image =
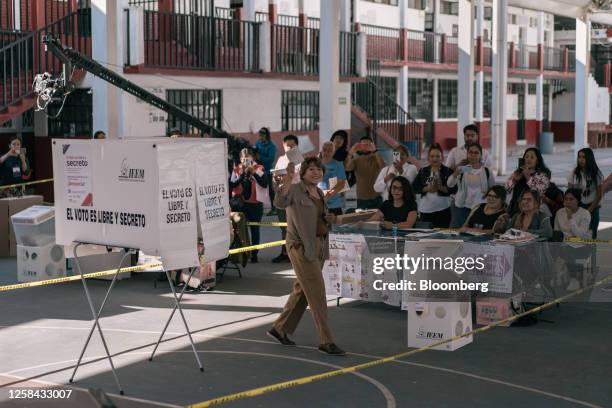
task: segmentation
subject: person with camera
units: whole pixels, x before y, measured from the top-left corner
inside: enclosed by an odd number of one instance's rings
[[[451,220],[451,199],[450,195],[456,193],[457,187],[447,187],[448,178],[452,175],[452,170],[443,164],[443,157],[442,148],[438,143],[434,143],[428,150],[428,161],[429,165],[421,168],[418,173],[413,183],[413,189],[416,194],[420,194],[419,209],[420,221],[431,223],[434,228],[449,228]]]
[[[320,159],[312,157],[304,160],[300,169],[300,182],[293,185],[291,175],[285,174],[278,185],[275,200],[275,207],[285,209],[287,216],[287,227],[286,246],[297,280],[283,310],[267,334],[284,346],[295,346],[294,342],[287,337],[294,333],[307,307],[309,305],[320,340],[319,351],[329,355],[342,355],[346,353],[334,343],[327,320],[327,304],[322,269],[324,262],[328,257],[328,236],[330,225],[335,222],[335,215],[328,212],[323,193],[317,186],[323,179],[325,168]]]
[[[29,165],[26,156],[26,149],[22,147],[21,140],[18,136],[14,136],[10,139],[8,152],[1,156],[0,157],[0,185],[9,185],[21,183],[25,180],[23,178],[29,169]]]
[[[229,184],[232,192],[232,197],[230,201],[233,210],[243,212],[249,222],[260,222],[263,216],[263,206],[262,197],[267,196],[268,179],[263,166],[255,162],[252,148],[243,148],[240,153],[240,163],[235,166],[231,175]],[[250,226],[252,246],[260,243],[260,226]],[[251,251],[251,262],[258,263],[258,251]]]
[[[392,180],[397,176],[401,176],[408,180],[411,184],[415,179],[418,171],[416,166],[409,163],[410,154],[407,148],[402,145],[398,145],[393,152],[393,163],[390,165],[383,168],[380,172],[374,184],[374,190],[382,194],[383,202],[390,198],[390,188]]]
[[[356,182],[357,209],[378,209],[382,203],[381,194],[374,189],[374,185],[377,177],[381,170],[385,165],[384,161],[377,151],[376,146],[371,137],[365,136],[360,139],[360,142],[352,146],[346,160],[346,171],[354,171]]]
[[[551,172],[545,164],[539,149],[533,147],[525,150],[523,157],[519,159],[518,167],[511,175],[506,183],[506,189],[509,194],[512,194],[508,212],[512,216],[520,212],[520,198],[525,190],[536,190],[542,198],[550,185]]]

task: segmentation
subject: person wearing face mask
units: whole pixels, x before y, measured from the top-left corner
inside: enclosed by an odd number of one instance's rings
[[[414,181],[417,175],[418,171],[416,167],[408,162],[410,154],[407,148],[402,145],[398,145],[393,152],[393,163],[390,165],[383,168],[380,172],[374,184],[374,190],[382,194],[383,202],[390,198],[390,186],[393,179],[397,176],[401,176],[407,179],[411,183]]]
[[[377,152],[376,146],[370,137],[367,136],[360,138],[360,142],[352,146],[346,161],[346,171],[354,171],[356,179],[357,209],[378,209],[382,203],[382,199],[380,193],[374,190],[374,184],[379,173],[385,164],[383,159]]]
[[[569,188],[564,195],[564,207],[557,212],[555,220],[554,230],[563,232],[564,238],[574,238],[590,239],[591,235],[589,230],[589,226],[591,219],[591,215],[588,210],[581,207],[581,190],[574,188]]]
[[[519,159],[519,165],[506,182],[506,189],[508,193],[512,195],[508,211],[511,216],[516,214],[520,211],[519,207],[521,194],[527,190],[536,190],[541,198],[545,193],[550,185],[551,172],[546,166],[540,151],[536,148],[529,148],[524,151],[523,159]]]
[[[451,226],[453,228],[459,228],[463,226],[472,209],[476,207],[485,201],[484,196],[488,189],[495,184],[495,179],[493,173],[486,167],[482,166],[481,162],[482,154],[482,148],[478,143],[469,145],[467,154],[468,160],[466,165],[458,166],[449,178],[447,182],[447,187],[453,187],[457,186],[457,192],[455,196],[455,211],[453,215]]]
[[[288,338],[288,334],[293,334],[307,306],[310,308],[320,341],[319,351],[331,355],[345,355],[344,351],[335,344],[327,320],[327,304],[322,269],[323,263],[328,257],[328,234],[330,226],[335,220],[335,215],[328,213],[323,193],[317,186],[322,180],[325,170],[319,158],[306,158],[302,164],[300,171],[301,182],[293,185],[291,175],[284,175],[277,188],[275,199],[275,207],[285,209],[287,214],[287,231],[286,246],[297,280],[283,310],[267,334],[267,335],[285,346],[294,346],[295,342]]]
[[[229,184],[233,200],[239,199],[242,205],[239,210],[244,213],[249,222],[260,222],[263,216],[263,206],[262,197],[267,197],[267,187],[268,179],[265,173],[264,167],[255,162],[253,151],[249,148],[245,148],[240,153],[240,163],[236,165],[231,175]],[[260,226],[251,226],[251,241],[252,245],[258,245],[260,242]],[[251,262],[258,263],[258,251],[251,251]]]
[[[337,215],[341,215],[344,204],[344,198],[341,192],[344,188],[346,184],[346,176],[343,163],[334,159],[334,146],[332,142],[325,142],[322,149],[321,156],[322,163],[325,169],[325,173],[322,180],[318,185],[319,188],[325,192],[325,200],[326,200],[329,212]],[[330,179],[335,178],[336,182],[335,186],[331,189]]]
[[[420,219],[425,222],[429,222],[436,228],[449,228],[451,220],[451,200],[450,195],[456,193],[457,187],[448,187],[447,182],[452,173],[451,169],[442,164],[443,160],[442,148],[438,143],[434,143],[428,150],[428,161],[429,165],[421,168],[418,173],[413,183],[413,189],[416,195],[420,195],[419,208]]]
[[[1,156],[0,157],[0,184],[4,185],[8,185],[22,183],[24,175],[28,172],[29,168],[28,162],[26,158],[25,150],[21,145],[21,138],[14,136],[10,139],[8,152]]]

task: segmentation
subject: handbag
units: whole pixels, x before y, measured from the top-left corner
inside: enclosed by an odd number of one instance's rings
[[[244,199],[241,194],[238,194],[232,197],[231,197],[229,201],[230,207],[233,212],[239,212],[243,209],[244,205]]]

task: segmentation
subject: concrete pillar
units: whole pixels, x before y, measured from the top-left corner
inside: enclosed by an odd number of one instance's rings
[[[339,40],[340,18],[340,0],[322,0],[321,5],[320,38],[319,63],[320,76],[319,115],[320,120],[319,131],[319,147],[323,142],[328,141],[335,130],[340,128],[339,83]]]
[[[13,28],[18,31],[22,29],[21,24],[21,1],[18,1],[12,0],[13,4],[13,19],[14,23]]]
[[[343,31],[348,32],[352,31],[351,10],[351,4],[353,0],[340,0],[340,30]]]
[[[575,71],[575,112],[574,151],[575,157],[580,149],[587,146],[588,116],[588,80],[589,70],[588,61],[590,54],[590,21],[587,19],[580,19],[576,18],[576,50],[575,54],[576,58]]]
[[[130,43],[129,56],[129,61],[126,62],[131,66],[137,66],[145,63],[144,26],[144,7],[129,7],[129,24],[130,30],[128,34]]]
[[[439,101],[438,96],[438,79],[434,77],[433,81],[432,98],[432,113],[433,129],[432,142],[439,141],[436,138],[437,134],[435,124],[437,122],[439,114],[438,113],[438,105]]]
[[[124,3],[120,0],[92,0],[92,56],[94,60],[109,62],[107,68],[115,71],[124,66],[125,20]],[[105,132],[109,138],[123,138],[124,121],[123,108],[123,92],[100,78],[92,77],[92,97],[93,131],[101,130]]]
[[[399,79],[398,83],[399,91],[398,93],[399,99],[398,103],[403,110],[408,111],[409,106],[408,89],[409,70],[407,66],[401,66],[399,73]]]
[[[539,135],[542,131],[542,123],[544,115],[543,109],[544,107],[544,98],[543,91],[544,79],[542,71],[543,71],[543,52],[545,44],[544,43],[544,24],[545,26],[544,12],[540,11],[538,14],[537,39],[538,47],[538,66],[540,73],[536,79],[536,120],[538,128],[538,133],[537,137],[539,138]]]
[[[262,72],[266,73],[271,71],[272,58],[271,37],[271,24],[268,20],[259,24],[259,67]]]
[[[473,10],[471,1],[467,0],[459,0],[459,14],[458,19],[459,23],[458,36],[458,100],[462,102],[458,103],[457,146],[464,144],[462,128],[473,121],[474,83],[473,32],[474,28],[473,23]]]
[[[257,1],[255,0],[243,0],[243,17],[245,21],[255,21],[256,9],[256,5]]]
[[[491,123],[491,151],[493,162],[493,169],[499,175],[504,175],[506,170],[506,159],[507,119],[506,104],[508,63],[507,40],[508,10],[508,0],[493,0],[492,42],[493,61],[492,74],[492,98],[493,105]]]
[[[357,32],[356,61],[356,69],[358,77],[367,77],[368,72],[367,71],[367,34],[363,32]]]

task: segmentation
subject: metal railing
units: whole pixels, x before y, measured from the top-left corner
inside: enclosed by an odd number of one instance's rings
[[[531,46],[523,44],[516,44],[515,47],[516,61],[515,59],[516,68],[520,69],[529,70],[534,70],[538,69],[538,51],[536,46]]]
[[[407,30],[408,53],[407,57],[409,61],[431,63],[439,63],[441,36],[431,32],[427,32],[412,30]]]
[[[167,9],[160,7],[160,0],[128,0],[128,6],[142,6],[145,11],[159,11],[165,13],[185,14],[203,16],[214,16],[215,14],[214,0],[174,0],[163,3]]]
[[[576,60],[575,51],[571,50],[568,50],[568,71],[571,72],[575,72],[576,70]]]
[[[357,33],[340,31],[340,41],[339,48],[340,52],[339,61],[339,75],[342,77],[346,77],[357,76],[356,55]]]
[[[255,72],[259,70],[259,32],[257,23],[246,21],[233,20],[204,16],[167,13],[162,13],[155,11],[144,11],[145,65],[150,66],[193,69]]]
[[[17,31],[12,31],[0,30],[0,48],[2,48],[28,35],[28,33],[21,32]]]
[[[219,7],[215,7],[215,15],[213,15],[217,18],[226,19],[235,19],[236,17],[236,13],[235,9],[229,8]]]
[[[492,49],[492,45],[490,41],[483,41],[483,65],[488,67],[492,67],[493,55]]]
[[[286,15],[279,14],[278,16],[277,14],[277,20],[276,24],[279,25],[298,27],[300,24],[299,18],[298,16]]]
[[[269,21],[269,16],[267,12],[256,12],[255,15],[255,22],[264,22]]]
[[[365,82],[355,83],[352,84],[352,103],[369,117],[372,122],[372,127],[375,132],[382,130],[398,142],[406,145],[413,155],[420,159],[421,146],[423,131],[422,126],[418,123],[389,96],[378,87],[374,81],[369,79]]]
[[[307,75],[319,75],[319,30],[307,28],[281,25],[273,25],[271,30],[273,55],[272,68],[272,72]]]
[[[459,54],[458,52],[459,48],[458,43],[458,37],[452,36],[446,36],[446,41],[444,49],[443,62],[447,64],[458,64],[458,58]]]
[[[15,19],[15,12],[14,8],[15,4],[14,0],[3,0],[0,4],[0,30],[8,30],[29,31],[31,22],[31,5],[30,1],[26,1],[20,0],[18,3],[20,8],[20,12],[17,19]]]
[[[91,14],[89,9],[80,9],[69,14],[35,32],[24,35],[15,41],[0,48],[0,110],[25,98],[32,95],[32,84],[34,76],[39,73],[47,72],[56,77],[62,72],[62,62],[51,53],[46,52],[41,40],[43,35],[51,35],[56,38],[62,43],[86,55],[91,55],[91,31],[87,29],[90,25]]]
[[[544,46],[544,70],[561,71],[565,71],[565,53],[563,49],[559,48],[550,47]]]
[[[363,24],[361,27],[362,31],[366,33],[367,37],[367,54],[368,58],[372,58],[384,60],[401,60],[401,51],[400,30],[398,29],[372,25]]]

